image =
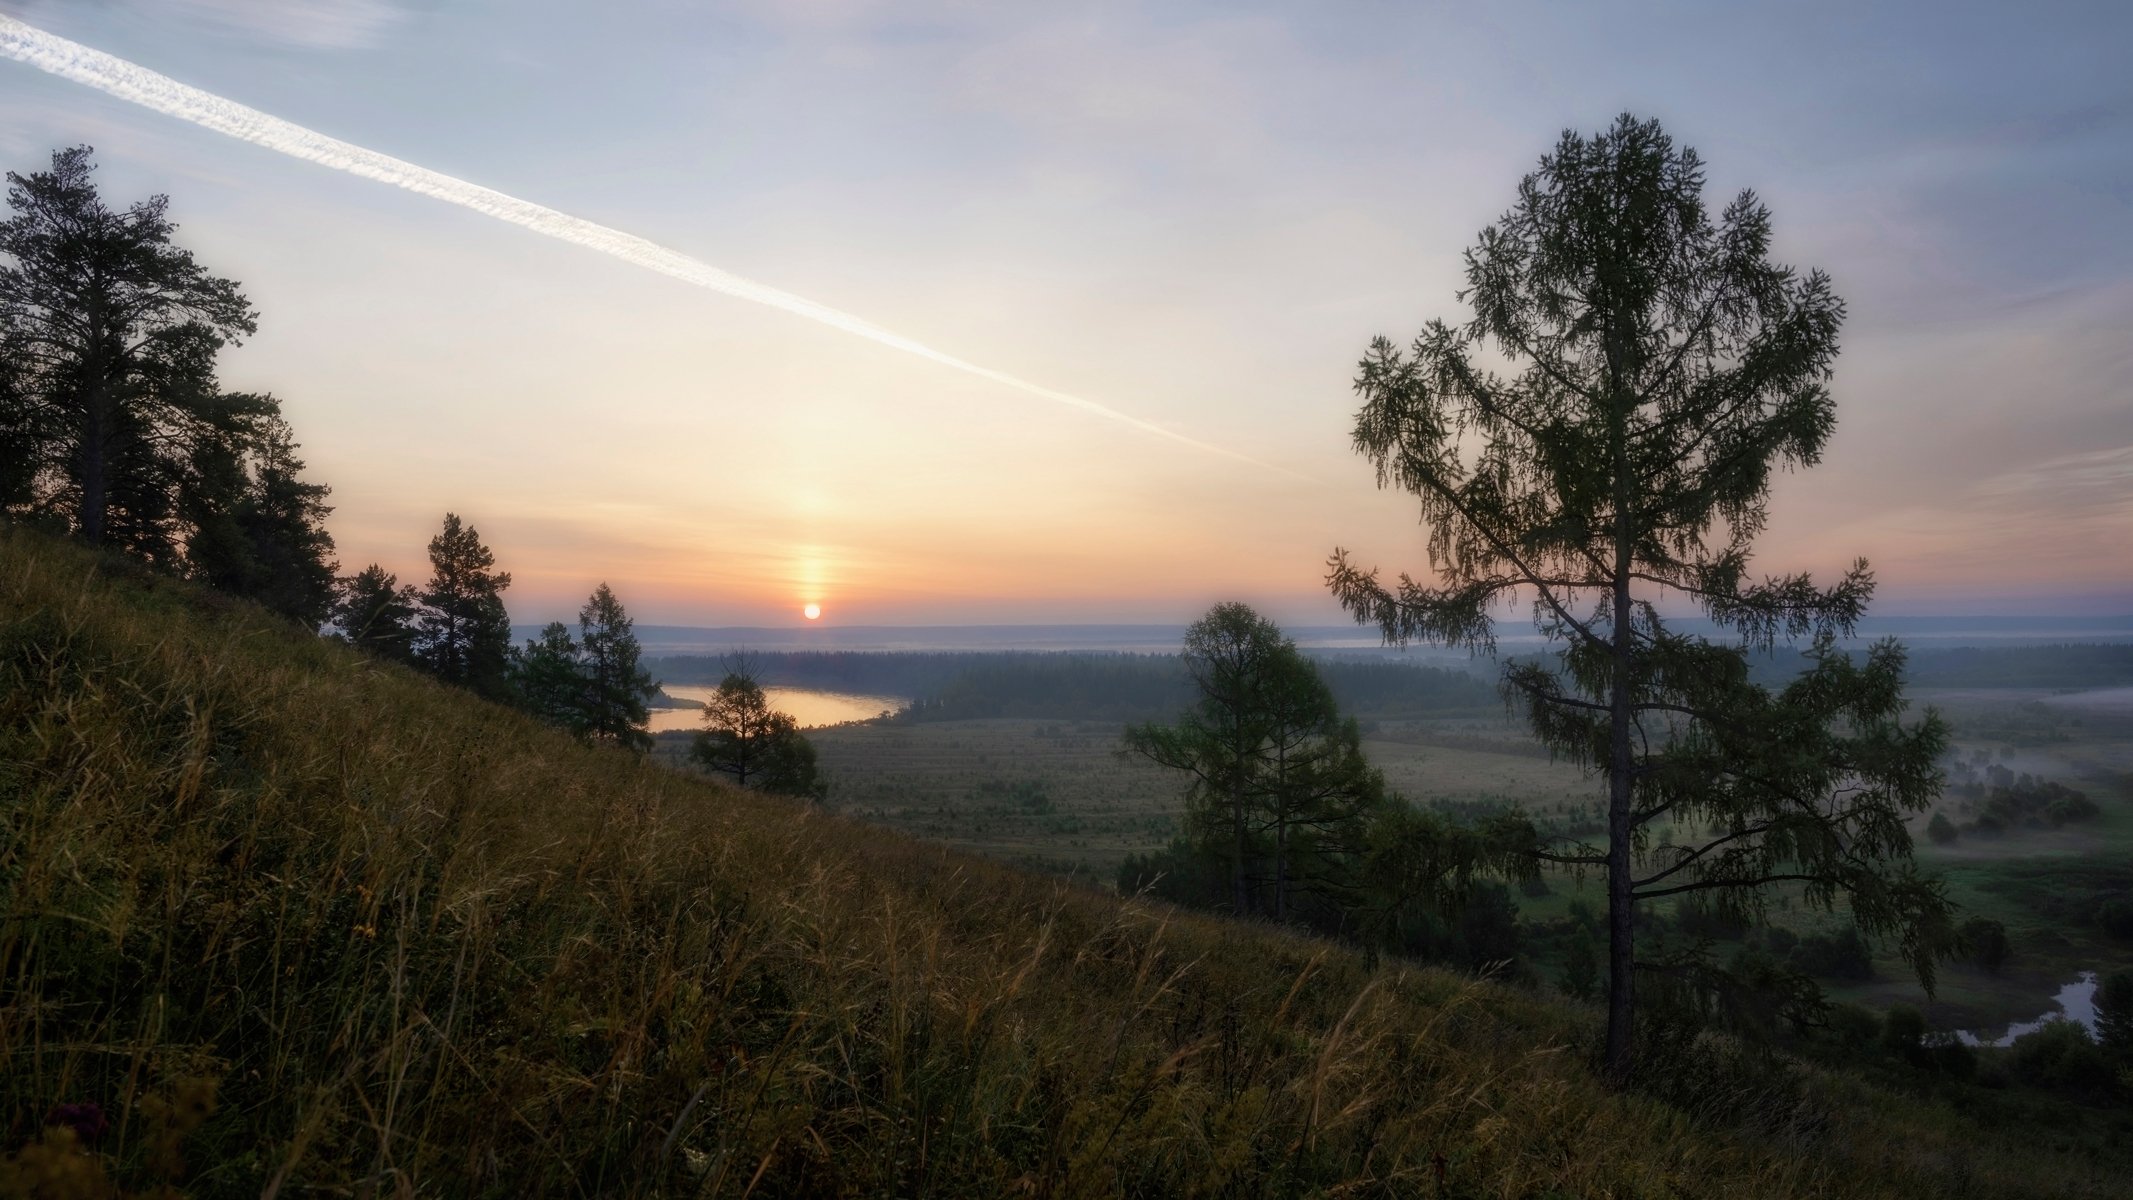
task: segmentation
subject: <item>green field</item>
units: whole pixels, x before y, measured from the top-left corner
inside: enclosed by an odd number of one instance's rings
[[[1882,1007],[1900,1003],[1919,1006],[1935,1029],[1971,1029],[2038,1016],[2059,987],[2082,971],[2133,965],[2133,945],[2106,936],[2078,907],[2133,887],[2133,710],[2122,705],[2123,692],[1974,689],[1919,690],[1917,704],[1938,707],[1953,725],[1957,757],[1985,751],[2012,770],[2060,781],[2085,792],[2103,809],[2101,818],[2055,830],[2017,830],[1995,839],[1966,837],[1945,848],[1918,836],[1919,862],[1943,877],[1965,913],[2000,919],[2009,929],[2015,953],[1996,976],[1958,962],[1946,965],[1930,999],[1892,951],[1877,955],[1873,981],[1827,984],[1832,997]],[[1120,722],[1031,719],[859,723],[813,731],[834,811],[994,858],[1107,886],[1126,857],[1163,847],[1179,830],[1181,779],[1118,753]],[[1597,830],[1599,787],[1575,769],[1556,762],[1506,713],[1365,721],[1366,749],[1393,789],[1412,801],[1468,812],[1515,804],[1557,828]],[[1575,902],[1604,906],[1599,880],[1550,872],[1544,893],[1518,896],[1522,918],[1538,924],[1562,919]],[[1837,927],[1843,917],[1805,911],[1779,895],[1770,922],[1801,934]],[[665,735],[660,751],[674,761],[685,752],[686,735]],[[1544,950],[1534,963],[1544,978],[1553,974]],[[1953,797],[1943,803],[1952,819],[1966,819]]]

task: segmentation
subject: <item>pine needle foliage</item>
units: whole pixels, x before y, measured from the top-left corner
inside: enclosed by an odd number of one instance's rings
[[[1626,1083],[1634,1065],[1636,904],[1693,893],[1729,916],[1753,916],[1777,884],[1826,909],[1843,904],[1866,932],[1893,936],[1928,987],[1949,914],[1939,887],[1912,870],[1906,818],[1931,804],[1947,729],[1934,713],[1905,725],[1901,648],[1885,642],[1856,664],[1833,644],[1853,632],[1874,588],[1864,559],[1826,588],[1806,574],[1750,578],[1751,544],[1765,526],[1772,473],[1816,464],[1835,425],[1829,382],[1844,308],[1822,271],[1801,274],[1769,260],[1771,215],[1752,192],[1741,191],[1714,220],[1704,203],[1704,164],[1653,123],[1626,115],[1591,138],[1570,131],[1519,186],[1516,204],[1465,253],[1467,324],[1428,323],[1405,353],[1378,337],[1360,364],[1354,446],[1376,466],[1378,482],[1417,497],[1435,583],[1402,575],[1394,586],[1335,551],[1327,583],[1351,614],[1400,644],[1416,638],[1493,652],[1492,606],[1522,598],[1556,655],[1508,663],[1504,689],[1550,749],[1605,779],[1608,816],[1606,843],[1536,846],[1537,857],[1607,877],[1609,1070]],[[1813,639],[1808,670],[1778,690],[1751,681],[1748,658],[1780,637]],[[1664,604],[1696,608],[1735,636],[1724,642],[1679,633],[1661,615]]]

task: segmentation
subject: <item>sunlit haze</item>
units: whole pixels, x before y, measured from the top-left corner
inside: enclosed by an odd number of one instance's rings
[[[1410,498],[1382,490],[1348,443],[1355,360],[1376,333],[1404,342],[1429,318],[1461,319],[1459,257],[1562,128],[1598,129],[1624,109],[1657,117],[1709,162],[1712,203],[1753,186],[1776,215],[1778,260],[1828,270],[1850,310],[1835,380],[1838,430],[1821,466],[1779,481],[1758,565],[1833,573],[1863,554],[1882,580],[1877,613],[2133,613],[2133,86],[2123,64],[2133,13],[2123,5],[1696,7],[1290,5],[1052,6],[761,0],[742,4],[219,0],[0,1],[0,13],[285,123],[671,254],[681,270],[450,196],[417,194],[184,121],[22,62],[0,61],[0,167],[40,170],[55,146],[94,144],[107,200],[169,193],[182,241],[261,310],[260,333],[222,358],[224,386],[280,396],[314,476],[334,486],[332,528],[345,571],[375,560],[413,580],[444,511],[465,516],[515,579],[505,599],[522,624],[569,616],[603,579],[644,623],[711,625],[1184,622],[1217,599],[1244,599],[1287,621],[1340,622],[1320,578],[1335,545],[1393,570],[1427,567]]]

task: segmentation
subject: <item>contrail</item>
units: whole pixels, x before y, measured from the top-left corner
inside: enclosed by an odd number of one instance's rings
[[[1105,405],[966,361],[837,309],[725,271],[642,238],[342,141],[187,85],[133,63],[37,29],[16,18],[0,15],[0,53],[30,66],[153,110],[290,156],[447,202],[701,287],[788,312],[1007,387],[1203,451],[1309,481],[1296,472],[1188,436]]]

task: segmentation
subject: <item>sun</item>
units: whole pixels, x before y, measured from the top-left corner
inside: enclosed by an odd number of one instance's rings
[[[809,603],[803,607],[803,616],[810,621],[818,620],[821,616],[822,610],[819,604]]]

